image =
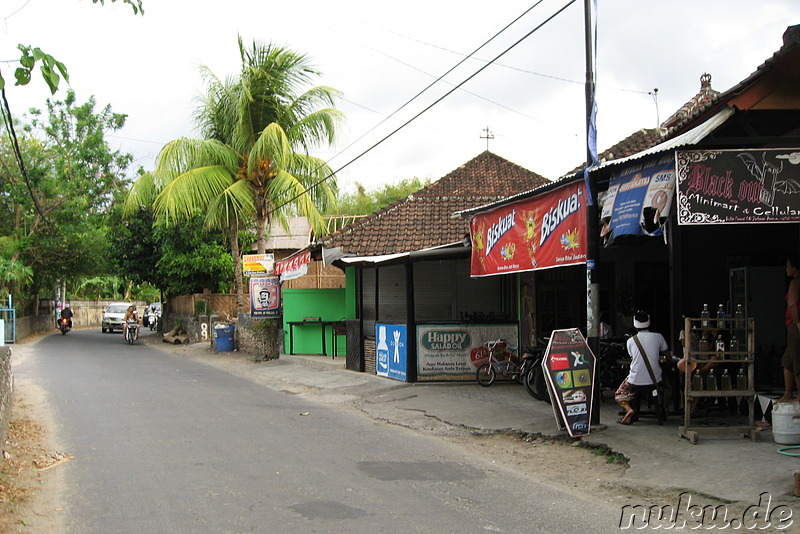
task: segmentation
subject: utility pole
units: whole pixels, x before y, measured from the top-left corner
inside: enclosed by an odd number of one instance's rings
[[[586,275],[587,339],[590,348],[597,356],[599,345],[599,288],[597,272],[597,261],[599,254],[597,191],[596,176],[585,170],[585,183],[587,206],[586,214],[587,250]],[[596,132],[594,54],[594,33],[592,13],[592,3],[597,0],[584,0],[586,80],[585,84],[586,114],[587,169],[597,163]],[[600,423],[598,400],[600,395],[597,382],[595,379],[593,396],[595,400],[592,404],[592,411],[590,415],[590,424],[595,425]]]

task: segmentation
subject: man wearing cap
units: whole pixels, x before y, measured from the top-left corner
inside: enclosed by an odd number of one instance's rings
[[[627,340],[627,350],[631,358],[631,362],[629,374],[619,387],[615,394],[615,400],[625,411],[625,415],[617,422],[626,425],[632,424],[636,414],[630,403],[634,400],[635,392],[634,386],[646,386],[654,383],[644,359],[648,360],[657,384],[663,380],[659,360],[670,358],[670,352],[665,338],[659,333],[649,331],[650,321],[649,315],[643,311],[637,311],[633,320],[633,324],[637,331],[637,335]],[[640,343],[645,355],[639,348]],[[638,337],[639,344],[635,343]]]

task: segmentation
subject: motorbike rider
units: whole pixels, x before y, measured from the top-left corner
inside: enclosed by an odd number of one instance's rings
[[[123,319],[123,330],[122,339],[125,341],[128,327],[128,320],[133,319],[138,326],[139,320],[134,306],[130,305],[127,310]],[[138,340],[138,328],[136,334]]]
[[[73,326],[72,321],[73,313],[71,309],[69,304],[65,304],[65,307],[61,310],[60,314],[60,318],[63,319],[65,318],[68,319],[68,323],[70,330]]]

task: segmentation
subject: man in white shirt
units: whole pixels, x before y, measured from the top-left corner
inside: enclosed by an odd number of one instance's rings
[[[618,422],[625,425],[632,424],[636,414],[630,403],[634,399],[635,393],[634,386],[650,385],[654,383],[644,359],[646,356],[655,379],[656,384],[660,383],[662,379],[661,369],[659,364],[662,359],[670,358],[670,352],[666,341],[661,333],[649,332],[650,316],[644,311],[637,311],[633,319],[634,326],[637,330],[637,335],[627,340],[627,350],[632,359],[629,374],[619,387],[615,394],[615,401],[627,412]],[[643,354],[636,342],[637,337],[645,354]]]

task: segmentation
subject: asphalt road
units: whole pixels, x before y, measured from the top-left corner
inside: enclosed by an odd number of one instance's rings
[[[66,488],[60,498],[67,533],[123,533],[432,532],[609,532],[618,525],[620,511],[549,487],[513,471],[493,465],[491,457],[476,457],[441,439],[372,420],[365,415],[339,407],[319,404],[243,379],[201,363],[174,356],[141,343],[129,347],[119,333],[103,334],[97,329],[44,336],[14,371],[18,378],[33,382],[45,391],[56,427],[56,440],[60,448],[75,458],[61,467]],[[564,465],[564,477],[580,469],[580,465]]]

